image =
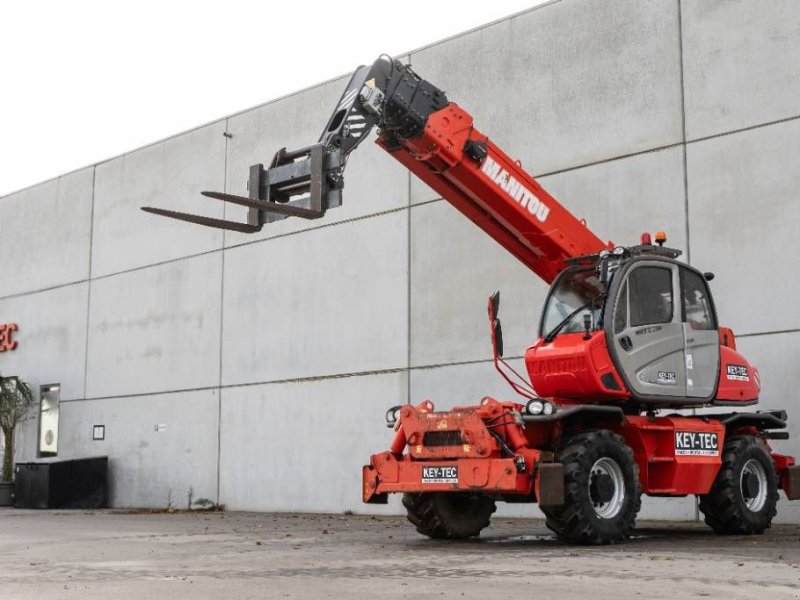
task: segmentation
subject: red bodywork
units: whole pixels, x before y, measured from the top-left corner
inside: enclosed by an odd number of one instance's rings
[[[594,333],[587,341],[582,333],[569,333],[558,335],[550,344],[541,339],[525,352],[525,363],[531,381],[539,396],[557,399],[561,403],[585,402],[587,399],[616,401],[630,399],[630,394],[627,390],[609,355],[605,333],[601,331]]]
[[[589,340],[584,339],[584,333],[561,334],[548,344],[541,338],[525,352],[525,363],[531,381],[539,396],[556,399],[559,403],[571,404],[590,401],[603,401],[610,402],[630,399],[631,395],[617,371],[609,354],[605,332],[599,331],[592,334]],[[733,348],[721,345],[718,385],[714,401],[749,404],[757,400],[760,392],[760,383],[758,370]]]
[[[726,346],[720,346],[720,366],[719,381],[716,398],[721,401],[751,403],[758,399],[760,391],[760,381],[758,369],[754,367],[740,354],[736,350]],[[744,367],[744,372],[740,369]]]
[[[415,407],[408,405],[402,407],[391,450],[372,456],[369,464],[363,468],[363,502],[382,501],[387,493],[477,491],[494,496],[512,495],[531,502],[540,501],[543,495],[541,476],[554,461],[553,452],[538,449],[549,445],[562,434],[563,423],[556,420],[522,423],[522,405],[485,397],[478,406],[456,407],[446,412],[435,412],[432,402],[426,401]],[[666,417],[625,416],[621,422],[591,423],[620,434],[633,450],[643,493],[656,496],[680,496],[709,493],[721,465],[722,449],[727,434],[758,434],[747,427],[727,431],[718,420],[670,415]],[[789,470],[794,464],[794,458],[772,453],[782,488],[790,498],[800,497],[790,487]],[[431,466],[456,470],[454,481],[425,482],[422,469]],[[705,437],[704,451],[679,450],[680,438],[694,439]]]

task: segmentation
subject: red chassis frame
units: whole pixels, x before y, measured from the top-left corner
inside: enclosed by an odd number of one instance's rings
[[[485,397],[478,406],[454,408],[446,412],[435,412],[433,403],[427,400],[416,406],[406,405],[400,408],[395,437],[389,451],[371,456],[370,463],[363,468],[363,501],[369,503],[386,503],[388,493],[407,492],[479,492],[494,496],[513,496],[516,501],[538,502],[542,507],[563,505],[563,466],[555,461],[553,452],[538,450],[563,434],[564,421],[554,419],[522,422],[522,405]],[[709,493],[721,465],[721,452],[726,435],[741,434],[760,435],[754,427],[744,427],[727,430],[718,420],[680,416],[666,417],[625,416],[620,423],[592,418],[592,427],[602,426],[621,435],[634,452],[643,493],[658,496],[680,496]],[[800,499],[800,471],[792,457],[771,453],[781,486],[790,499]],[[681,455],[676,452],[675,435],[713,435],[719,451],[714,455]],[[456,467],[457,475],[453,481],[423,483],[423,467]]]

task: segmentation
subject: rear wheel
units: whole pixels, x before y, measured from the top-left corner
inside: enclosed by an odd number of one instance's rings
[[[763,441],[753,436],[735,436],[727,440],[723,449],[722,466],[709,494],[699,496],[700,500],[699,508],[705,514],[705,522],[718,533],[729,534],[760,534],[770,527],[773,518],[776,514],[776,506],[778,499],[778,482],[773,462]]]
[[[609,431],[602,430],[578,434],[568,439],[558,454],[558,459],[565,467],[565,504],[560,507],[541,508],[547,517],[546,524],[558,538],[571,543],[600,545],[619,542],[628,537],[635,524],[635,519],[641,504],[641,488],[638,476],[638,469],[631,450],[620,436]]]
[[[403,504],[407,510],[409,520],[416,528],[419,533],[435,539],[464,539],[476,536],[490,524],[490,518],[496,509],[495,501],[481,494],[465,492],[445,493],[408,493],[403,495]]]

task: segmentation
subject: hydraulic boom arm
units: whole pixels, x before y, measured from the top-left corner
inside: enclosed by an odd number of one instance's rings
[[[264,224],[291,216],[313,219],[322,217],[326,210],[340,205],[344,170],[349,153],[363,141],[374,126],[378,128],[378,144],[549,284],[563,268],[565,259],[598,252],[612,244],[605,244],[540,186],[525,170],[473,126],[473,118],[456,104],[448,101],[444,92],[415,74],[410,67],[387,57],[380,57],[372,66],[360,66],[351,78],[317,144],[292,152],[280,149],[267,170],[260,164],[251,166],[248,184],[249,197],[213,192],[203,192],[205,196],[250,207],[247,223],[225,221],[154,208],[143,208],[149,212],[214,227],[251,233],[260,230]]]

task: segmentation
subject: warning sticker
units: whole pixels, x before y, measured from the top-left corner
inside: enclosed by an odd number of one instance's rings
[[[747,366],[729,364],[726,366],[727,378],[728,380],[732,380],[749,382],[749,374]]]
[[[675,452],[676,456],[719,456],[718,434],[710,432],[687,432],[675,431]]]

